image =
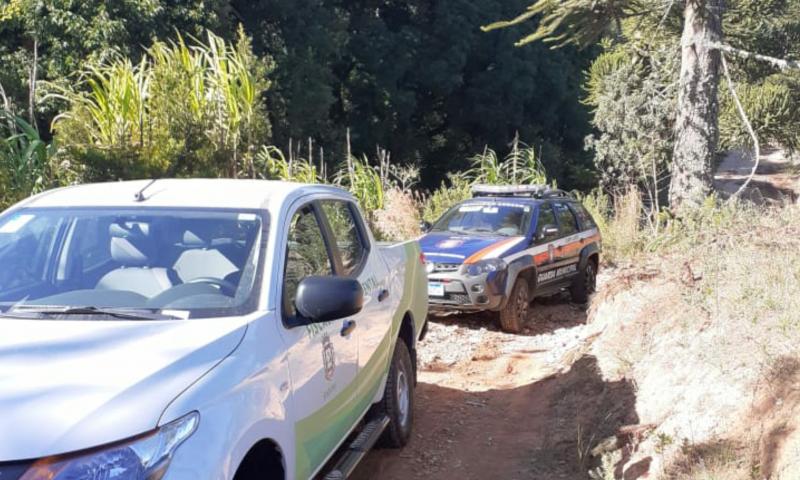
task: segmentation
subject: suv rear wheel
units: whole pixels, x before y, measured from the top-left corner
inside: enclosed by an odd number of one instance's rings
[[[504,308],[500,312],[499,317],[502,331],[509,333],[520,333],[523,325],[527,318],[530,311],[530,293],[528,283],[525,278],[519,277],[515,283],[510,296]]]
[[[596,291],[596,280],[597,270],[595,261],[592,259],[588,259],[570,287],[570,292],[573,302],[582,304],[589,302],[589,296]]]

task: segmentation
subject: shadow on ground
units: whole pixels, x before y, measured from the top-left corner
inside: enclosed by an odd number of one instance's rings
[[[396,480],[414,478],[439,479],[587,479],[587,470],[595,465],[596,460],[590,457],[589,452],[602,441],[616,434],[621,426],[638,423],[634,389],[627,380],[607,382],[601,378],[595,357],[585,355],[574,363],[569,371],[516,388],[481,392],[469,392],[423,383],[418,384],[414,435],[409,445],[403,450],[377,450],[370,453],[351,478],[356,480],[377,479]]]

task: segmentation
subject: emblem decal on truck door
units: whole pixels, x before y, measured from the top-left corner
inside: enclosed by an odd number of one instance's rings
[[[329,381],[332,380],[335,370],[335,353],[333,345],[330,339],[329,335],[325,334],[322,339],[322,344],[323,348],[322,352],[324,371],[325,379]]]

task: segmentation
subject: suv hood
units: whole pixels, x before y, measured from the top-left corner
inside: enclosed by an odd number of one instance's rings
[[[0,462],[32,459],[94,447],[134,436],[155,428],[164,410],[172,400],[234,350],[244,335],[247,323],[244,318],[165,321],[70,321],[0,319],[0,443]]]
[[[488,256],[495,257],[509,253],[511,249],[520,244],[523,237],[458,235],[445,232],[437,232],[425,235],[419,241],[422,251],[429,260],[439,263],[461,263],[469,257],[483,252]]]

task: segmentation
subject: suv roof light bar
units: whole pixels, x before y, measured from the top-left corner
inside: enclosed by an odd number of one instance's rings
[[[483,196],[486,197],[525,197],[541,199],[544,198],[553,198],[562,197],[573,198],[570,193],[560,189],[556,189],[546,185],[521,185],[517,186],[509,185],[474,185],[472,188],[473,197]]]

